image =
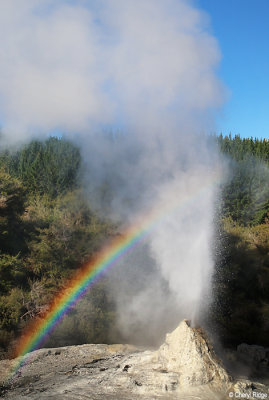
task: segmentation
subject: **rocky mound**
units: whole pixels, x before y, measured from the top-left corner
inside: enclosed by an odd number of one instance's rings
[[[230,380],[229,376],[222,366],[220,361],[216,356],[210,343],[204,332],[200,329],[191,328],[188,321],[183,321],[171,334],[167,334],[165,343],[160,348],[157,353],[158,357],[158,361],[162,363],[163,367],[170,371],[174,371],[178,373],[179,377],[179,387],[204,385],[210,383],[218,387],[222,387],[228,384]]]
[[[30,363],[25,366],[20,376],[11,385],[2,387],[2,396],[7,399],[22,400],[52,399],[77,400],[87,399],[96,400],[127,400],[142,399],[146,400],[157,399],[200,399],[209,400],[226,399],[228,391],[239,390],[252,390],[254,388],[243,384],[235,386],[231,384],[229,376],[217,358],[204,333],[198,329],[191,328],[187,321],[183,321],[171,334],[166,335],[165,343],[156,351],[145,351],[128,345],[91,345],[73,346],[56,349],[44,349],[35,351]],[[4,375],[14,362],[14,360],[0,361],[0,374]]]

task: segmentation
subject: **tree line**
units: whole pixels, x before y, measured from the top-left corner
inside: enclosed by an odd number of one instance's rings
[[[81,158],[79,148],[63,138],[52,137],[43,142],[34,141],[18,150],[0,151],[0,349],[6,354],[11,349],[17,337],[32,318],[42,317],[55,293],[64,286],[67,279],[102,246],[107,239],[117,234],[117,228],[112,222],[97,215],[83,196],[81,180]],[[210,318],[217,327],[224,344],[237,344],[243,341],[250,343],[268,344],[269,330],[269,188],[268,181],[269,141],[219,135],[214,138],[228,166],[229,173],[221,188],[221,206],[217,214],[215,255],[216,269],[214,280],[214,300],[210,312]],[[107,289],[105,277],[92,288],[86,299],[68,315],[49,343],[53,346],[94,342],[110,342],[115,322],[115,307]]]
[[[250,138],[240,138],[239,134],[234,137],[221,135],[216,138],[220,150],[226,157],[226,164],[228,164],[229,173],[229,177],[222,187],[222,211],[225,216],[229,216],[235,221],[244,226],[253,225],[264,223],[269,211],[269,141],[265,139],[262,140]]]
[[[0,353],[12,349],[15,340],[32,318],[42,317],[55,293],[64,286],[69,276],[73,274],[75,269],[82,265],[94,255],[106,240],[113,235],[116,230],[110,222],[100,218],[91,208],[83,196],[80,177],[80,167],[81,161],[79,149],[65,139],[53,137],[44,142],[34,141],[17,151],[3,151],[0,155]],[[93,289],[87,299],[88,309],[87,318],[77,318],[77,323],[72,319],[73,328],[69,327],[69,336],[65,339],[67,345],[77,341],[82,343],[107,340],[106,333],[110,329],[101,329],[110,322],[111,303],[107,299],[108,295],[104,289],[103,281]],[[107,305],[101,311],[98,307],[98,303]]]
[[[220,135],[216,139],[221,153],[225,158],[225,163],[228,167],[228,175],[221,188],[221,197],[222,205],[216,229],[216,251],[215,257],[216,263],[214,285],[214,303],[212,307],[212,320],[215,321],[222,340],[226,345],[236,345],[241,342],[269,346],[269,171],[269,140],[265,139],[242,138],[238,135],[233,137]]]

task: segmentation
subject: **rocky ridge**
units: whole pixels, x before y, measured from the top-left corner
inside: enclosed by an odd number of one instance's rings
[[[192,328],[187,321],[183,321],[171,334],[167,334],[165,342],[159,349],[154,351],[144,350],[128,345],[95,345],[91,344],[50,349],[43,349],[34,351],[30,361],[23,369],[18,377],[11,384],[2,386],[2,397],[14,400],[60,399],[67,400],[115,400],[185,399],[218,400],[231,398],[228,393],[252,393],[254,389],[268,396],[268,387],[245,380],[234,382],[228,374],[215,354],[205,333],[200,329]],[[0,361],[0,375],[5,376],[8,369],[12,367],[14,360]]]

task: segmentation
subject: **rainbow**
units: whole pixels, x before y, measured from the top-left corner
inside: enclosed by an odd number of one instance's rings
[[[91,285],[126,254],[132,250],[148,236],[152,230],[159,226],[168,214],[188,204],[193,199],[197,200],[210,186],[214,186],[217,181],[215,176],[213,180],[208,181],[191,193],[187,195],[179,201],[174,199],[166,204],[158,207],[144,216],[137,219],[135,223],[122,234],[115,238],[99,252],[97,256],[92,259],[76,272],[72,279],[68,283],[67,287],[55,296],[51,305],[43,318],[35,320],[19,340],[16,353],[16,359],[14,360],[12,369],[8,374],[7,382],[11,382],[20,373],[23,366],[27,364],[33,356],[32,352],[42,346],[42,345],[68,312],[88,290]]]

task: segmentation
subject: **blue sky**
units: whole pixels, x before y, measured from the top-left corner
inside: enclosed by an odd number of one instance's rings
[[[0,2],[0,51],[2,55],[0,65],[0,118],[8,140],[27,140],[29,135],[53,131],[84,132],[95,128],[102,120],[102,126],[112,125],[120,119],[148,121],[151,114],[141,101],[141,93],[148,93],[151,98],[146,107],[156,106],[163,110],[174,100],[169,97],[175,88],[185,88],[188,99],[183,105],[197,107],[202,100],[204,109],[211,109],[212,105],[218,106],[219,93],[216,86],[213,91],[202,92],[210,83],[213,74],[206,76],[208,85],[197,85],[194,65],[199,71],[201,60],[203,68],[212,71],[218,55],[214,45],[206,46],[206,40],[200,41],[195,54],[190,51],[187,58],[178,56],[185,45],[174,24],[173,17],[188,24],[196,22],[188,17],[188,10],[192,10],[192,5],[206,12],[210,16],[209,33],[216,37],[223,57],[218,72],[220,78],[228,90],[227,102],[217,116],[216,126],[211,128],[213,132],[239,134],[243,137],[269,137],[269,0],[188,0],[186,10],[178,8],[179,0],[152,0],[146,8],[147,1],[141,0],[139,8],[135,0],[124,1],[104,0],[61,0],[57,2],[42,0],[41,7],[36,12],[35,2]],[[112,97],[103,87],[108,78],[116,81],[119,88]],[[97,25],[99,13],[95,14],[96,5],[106,5],[103,11],[104,25]],[[115,30],[107,42],[100,40],[107,27]],[[188,115],[182,111],[182,121]],[[69,4],[74,4],[74,9],[70,9]],[[162,92],[163,96],[153,94]],[[195,124],[195,117],[190,120]],[[151,42],[150,37],[156,38]],[[163,31],[168,34],[162,36]]]
[[[230,91],[227,103],[217,121],[217,130],[226,133],[239,134],[243,137],[269,138],[269,0],[196,0],[195,4],[200,8],[208,12],[210,16],[212,30],[219,43],[223,57],[220,68],[220,76]]]

